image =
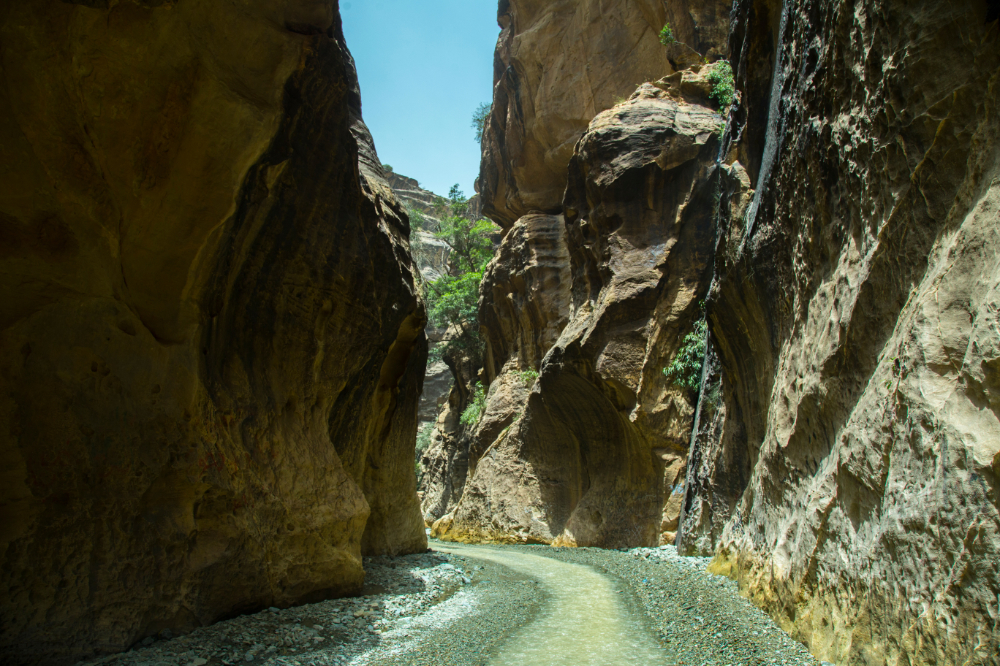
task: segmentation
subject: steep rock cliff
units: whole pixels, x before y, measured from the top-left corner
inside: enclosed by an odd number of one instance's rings
[[[639,88],[628,101],[597,116],[579,142],[569,167],[563,215],[524,215],[507,232],[481,287],[480,316],[487,345],[485,374],[490,383],[486,409],[469,451],[469,478],[457,509],[434,529],[446,539],[490,539],[614,547],[658,544],[662,532],[674,530],[679,501],[667,502],[680,478],[693,411],[690,396],[663,375],[681,340],[701,315],[698,303],[708,291],[711,262],[716,161],[723,122],[710,106],[705,70],[696,67]]]
[[[719,407],[700,419],[686,490],[680,547],[687,552],[718,552],[716,567],[738,579],[743,589],[818,657],[843,664],[949,663],[998,664],[1000,593],[1000,401],[998,332],[1000,165],[1000,30],[995,2],[842,2],[737,0],[730,48],[743,98],[730,120],[714,281],[708,306],[712,348],[703,394],[722,392]]]
[[[412,464],[416,412],[425,355],[424,316],[409,255],[407,221],[386,183],[361,115],[357,83],[334,3],[73,3],[48,0],[0,6],[0,155],[0,570],[0,651],[6,663],[66,663],[96,652],[116,651],[166,627],[178,632],[238,612],[357,592],[362,584],[361,553],[414,551],[425,547]]]
[[[615,2],[604,0],[500,0],[497,19],[502,29],[494,57],[494,102],[485,128],[479,186],[484,214],[506,229],[528,212],[560,213],[566,182],[566,171],[576,144],[596,115],[632,93],[641,82],[653,81],[701,60],[695,51],[714,60],[724,51],[731,1],[724,0],[690,3],[678,0]],[[658,31],[669,21],[680,44],[664,48],[659,42]]]

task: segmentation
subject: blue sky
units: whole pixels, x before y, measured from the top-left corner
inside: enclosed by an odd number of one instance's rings
[[[361,89],[364,120],[372,132],[381,162],[392,165],[395,171],[417,179],[424,188],[446,196],[451,185],[457,182],[469,197],[479,168],[480,150],[470,125],[472,114],[480,103],[492,101],[492,55],[500,29],[496,22],[497,0],[340,0],[345,37],[356,62]]]

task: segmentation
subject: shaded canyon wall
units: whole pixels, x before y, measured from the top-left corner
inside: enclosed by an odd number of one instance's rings
[[[163,628],[180,632],[234,613],[359,592],[362,582],[361,554],[418,551],[427,546],[415,491],[413,444],[426,348],[422,331],[425,318],[409,254],[407,218],[386,183],[364,123],[353,62],[342,37],[336,3],[45,2],[0,5],[0,136],[0,628],[0,652],[5,663],[68,663],[95,653],[118,651]]]

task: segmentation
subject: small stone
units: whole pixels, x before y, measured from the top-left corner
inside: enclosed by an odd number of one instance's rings
[[[155,639],[152,637],[146,637],[141,643],[141,645],[146,646],[152,645],[153,644]]]
[[[250,662],[254,661],[254,654],[251,652],[247,652],[245,655],[245,661]]]
[[[208,660],[201,658],[196,658],[189,662],[189,666],[203,666],[208,663]]]
[[[317,625],[313,625],[312,628],[318,631],[322,631],[324,628],[324,626],[319,624],[315,624]]]
[[[270,607],[268,610],[273,613],[278,613],[280,609],[279,609],[276,607]]]

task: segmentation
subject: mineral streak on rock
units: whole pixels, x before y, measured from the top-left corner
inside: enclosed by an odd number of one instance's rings
[[[6,663],[70,663],[84,655],[121,650],[160,629],[183,630],[239,612],[358,592],[362,583],[361,553],[413,552],[427,547],[416,498],[412,459],[417,403],[425,359],[424,313],[409,255],[408,222],[387,184],[360,113],[360,95],[335,3],[63,2],[44,0],[0,7],[0,156],[0,651]]]
[[[484,214],[506,229],[528,212],[560,213],[566,182],[566,168],[574,152],[574,147],[596,115],[632,93],[641,82],[653,81],[702,60],[695,51],[714,60],[722,54],[728,32],[730,0],[711,0],[695,3],[649,0],[609,3],[604,0],[500,0],[497,19],[502,29],[494,57],[494,96],[492,109],[485,128],[479,186]],[[669,21],[680,43],[666,48],[659,43],[658,31]]]
[[[744,591],[822,659],[843,664],[999,664],[1000,542],[1000,329],[1000,238],[997,233],[1000,204],[1000,28],[987,3],[874,1],[843,2],[736,0],[730,46],[742,100],[729,118],[714,281],[708,306],[714,367],[702,392],[721,391],[720,407],[700,420],[690,463],[679,547],[683,552],[717,553],[716,567],[738,579]]]
[[[696,67],[640,87],[628,101],[598,115],[578,143],[572,158],[562,215],[528,214],[509,228],[481,287],[480,315],[487,346],[484,375],[491,381],[486,410],[470,447],[468,480],[458,507],[434,527],[445,539],[518,541],[613,547],[658,544],[663,530],[673,537],[680,503],[673,490],[681,480],[693,410],[689,395],[661,373],[700,314],[699,302],[708,290],[714,236],[712,216],[722,118],[708,105],[708,68]],[[529,370],[540,370],[537,381]]]

